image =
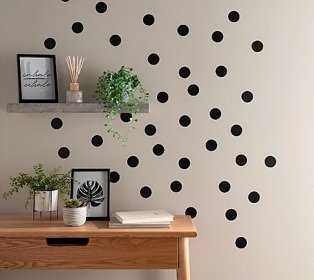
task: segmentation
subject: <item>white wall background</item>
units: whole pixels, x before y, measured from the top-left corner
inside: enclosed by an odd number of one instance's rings
[[[71,0],[67,2],[30,0],[0,0],[0,192],[9,189],[9,176],[14,176],[20,171],[31,171],[34,164],[42,162],[49,168],[60,165],[66,170],[73,168],[107,167],[120,174],[120,181],[111,185],[111,210],[165,208],[176,214],[183,214],[190,206],[198,210],[194,221],[200,235],[190,243],[192,279],[236,280],[263,279],[312,280],[314,273],[313,214],[314,120],[314,20],[313,16],[314,2],[309,0],[294,1],[290,0],[237,1],[195,0],[152,1],[136,0],[105,1],[108,10],[100,15],[95,9],[96,1]],[[116,70],[122,65],[133,67],[151,94],[150,101],[150,113],[142,116],[125,149],[103,130],[103,114],[7,114],[6,109],[7,103],[18,102],[16,53],[56,54],[60,100],[64,100],[69,78],[65,63],[66,55],[81,55],[87,58],[79,81],[87,99],[91,101],[97,78],[105,69]],[[22,271],[0,272],[0,279],[85,279],[174,279],[175,271],[126,271]],[[32,214],[24,208],[25,193],[21,192],[13,199],[0,201],[0,214]],[[185,156],[191,160],[191,167],[184,170],[178,167],[178,160]],[[182,65],[190,68],[192,74],[184,80],[177,74]],[[150,53],[157,53],[161,59],[157,65],[150,65],[146,59]],[[71,153],[67,159],[60,159],[57,151],[63,146],[68,147]],[[188,95],[187,89],[190,84],[197,84],[201,90],[197,96]],[[154,124],[158,130],[154,136],[147,136],[144,131],[147,124]],[[226,77],[217,77],[214,69],[223,64],[228,70]],[[128,167],[127,160],[130,156],[137,156],[141,164],[134,168]],[[84,25],[83,33],[75,34],[71,29],[72,24],[78,21]],[[170,183],[176,180],[182,182],[182,190],[176,193],[170,190]],[[184,128],[178,123],[182,114],[191,117],[191,124]],[[94,135],[103,136],[103,146],[95,147],[90,142]],[[236,123],[244,129],[240,136],[233,136],[229,130]],[[167,103],[158,103],[157,96],[160,91],[168,92],[169,98]],[[222,115],[218,120],[211,119],[209,113],[212,108],[220,108]],[[162,144],[166,151],[159,157],[151,150],[155,144]],[[176,30],[182,23],[190,27],[187,36],[180,36]],[[220,192],[218,185],[225,180],[232,184],[228,193]],[[246,104],[241,98],[243,91],[252,91],[254,99]],[[207,151],[205,144],[211,138],[219,144],[215,151]],[[214,31],[221,31],[225,37],[220,43],[214,42],[211,37]],[[148,198],[143,198],[139,193],[143,186],[149,186],[153,194]],[[247,156],[247,164],[241,167],[234,162],[238,154]],[[225,218],[227,209],[236,209],[237,217],[233,222]],[[120,46],[112,46],[108,40],[117,33],[122,39]],[[63,119],[62,129],[53,129],[50,124],[53,118]],[[50,37],[55,39],[56,45],[51,51],[45,48],[44,41]],[[274,156],[277,164],[272,168],[266,167],[264,161],[267,156]],[[147,14],[153,15],[156,21],[150,26],[143,24],[143,17]],[[250,45],[257,40],[263,43],[262,52],[254,52]],[[259,192],[260,200],[252,204],[247,197],[253,191]],[[235,240],[244,236],[248,245],[242,249],[236,247]],[[240,14],[239,22],[231,22],[227,16],[233,10]],[[116,121],[118,127],[125,125],[120,121]]]

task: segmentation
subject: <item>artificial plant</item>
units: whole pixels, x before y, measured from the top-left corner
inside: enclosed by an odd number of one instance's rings
[[[68,208],[77,208],[86,206],[86,202],[84,200],[80,199],[68,199],[66,200],[65,201],[65,207]]]
[[[3,193],[3,198],[6,199],[15,193],[18,193],[22,188],[27,187],[28,189],[28,196],[25,205],[26,209],[31,199],[40,191],[51,191],[58,190],[61,197],[69,195],[70,191],[70,187],[72,178],[70,174],[70,171],[64,174],[59,172],[62,167],[57,167],[52,169],[52,171],[48,172],[45,171],[42,163],[32,166],[35,172],[35,176],[24,172],[18,173],[18,176],[13,177],[9,177],[11,188],[9,191]]]
[[[124,147],[127,143],[129,132],[135,128],[135,124],[138,120],[137,117],[139,110],[140,103],[148,101],[149,94],[148,93],[143,86],[137,75],[133,73],[133,69],[128,67],[122,66],[118,72],[110,71],[106,71],[98,78],[97,87],[95,94],[97,100],[104,108],[107,120],[105,124],[108,132],[113,134],[113,137],[117,138],[121,142]],[[114,129],[113,130],[112,121],[123,112],[131,113],[131,117],[129,122],[127,131],[123,134]]]

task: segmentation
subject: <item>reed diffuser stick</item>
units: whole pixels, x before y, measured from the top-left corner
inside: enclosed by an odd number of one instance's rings
[[[66,62],[70,73],[71,81],[70,88],[71,88],[71,84],[78,84],[78,78],[85,60],[85,58],[76,56],[69,56],[66,58]],[[76,88],[78,87],[76,86],[74,87]],[[72,86],[73,87],[75,86]]]

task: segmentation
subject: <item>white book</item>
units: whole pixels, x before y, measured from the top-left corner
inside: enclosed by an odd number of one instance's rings
[[[173,219],[174,215],[171,214],[165,210],[159,209],[161,210],[152,210],[136,211],[114,212],[113,215],[115,218],[123,224],[141,223],[160,222],[168,222],[173,221]]]
[[[109,223],[109,228],[169,228],[170,226],[170,222],[159,222],[141,223],[123,224],[114,217],[111,217]]]

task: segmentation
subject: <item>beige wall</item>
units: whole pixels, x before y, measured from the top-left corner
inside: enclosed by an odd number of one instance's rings
[[[239,280],[257,279],[312,280],[314,272],[313,180],[314,160],[313,106],[314,100],[314,21],[313,16],[314,2],[309,0],[294,1],[290,0],[236,1],[197,0],[149,1],[140,0],[106,1],[108,8],[104,14],[96,13],[95,6],[99,1],[70,0],[70,2],[29,0],[0,0],[0,192],[9,189],[8,177],[20,171],[30,171],[33,164],[42,162],[49,167],[62,165],[63,169],[79,168],[106,167],[120,173],[120,181],[111,185],[111,210],[165,208],[176,214],[184,214],[187,207],[193,207],[198,211],[194,221],[199,233],[198,238],[191,241],[191,257],[192,279]],[[150,113],[142,116],[125,149],[103,130],[103,114],[7,114],[6,109],[7,103],[18,102],[16,53],[43,53],[56,54],[60,99],[64,101],[69,79],[64,59],[68,55],[81,55],[87,58],[79,81],[87,99],[91,101],[97,78],[104,69],[116,70],[122,65],[134,67],[150,93]],[[15,279],[85,279],[89,277],[96,279],[175,279],[174,271],[146,271],[18,272],[0,272],[0,280]],[[0,200],[0,214],[16,213],[30,215],[30,210],[23,209],[25,193],[19,193],[14,200]],[[179,168],[177,162],[182,156],[191,159],[191,168],[184,170]],[[160,61],[155,67],[146,62],[149,53],[159,53]],[[191,32],[183,38],[175,31],[181,23],[189,26]],[[72,153],[68,159],[61,159],[56,151],[66,145]],[[225,194],[219,191],[218,184],[225,179],[231,183],[231,190]],[[80,34],[72,33],[71,24],[77,21],[84,23],[84,31]],[[184,80],[177,74],[182,65],[191,68],[191,75]],[[196,96],[190,96],[186,89],[193,82],[199,86],[201,92]],[[47,37],[53,37],[58,45],[49,51],[42,44]],[[138,167],[130,168],[125,161],[134,154],[141,161]],[[109,39],[112,34],[120,35],[123,42],[117,47],[110,46]],[[91,144],[91,138],[97,134],[103,136],[104,142],[98,149]],[[151,150],[156,143],[165,146],[165,153],[158,158]],[[145,135],[144,128],[149,123],[156,125],[157,133],[151,137]],[[233,124],[240,124],[244,132],[236,138],[229,132]],[[220,78],[215,75],[217,65],[225,65],[228,70],[227,76]],[[241,95],[247,89],[255,95],[253,101],[249,103],[242,102]],[[183,186],[181,192],[173,193],[169,186],[173,180],[179,180]],[[169,93],[169,101],[163,104],[158,102],[156,96],[161,90]],[[204,144],[210,139],[216,139],[218,149],[209,153]],[[219,43],[213,42],[210,35],[217,30],[223,31],[224,39]],[[251,43],[257,40],[263,41],[264,49],[258,53],[251,50]],[[249,162],[242,167],[235,164],[235,156],[245,154]],[[277,163],[272,169],[265,166],[264,159],[269,155],[276,157]],[[142,19],[145,14],[153,14],[156,22],[151,26],[144,25]],[[222,111],[221,119],[214,120],[209,117],[209,111],[216,107]],[[144,185],[152,188],[152,196],[146,199],[138,193]],[[241,250],[233,244],[240,235],[246,238],[247,246]],[[193,119],[189,127],[180,126],[178,120],[184,114]],[[247,197],[252,190],[261,194],[259,203],[251,203]],[[234,221],[227,220],[224,213],[229,209],[236,209],[238,216]],[[49,123],[56,117],[62,118],[63,127],[57,131]],[[232,23],[228,19],[228,13],[234,10],[240,13],[240,21]],[[122,127],[123,123],[117,120],[116,125]]]

